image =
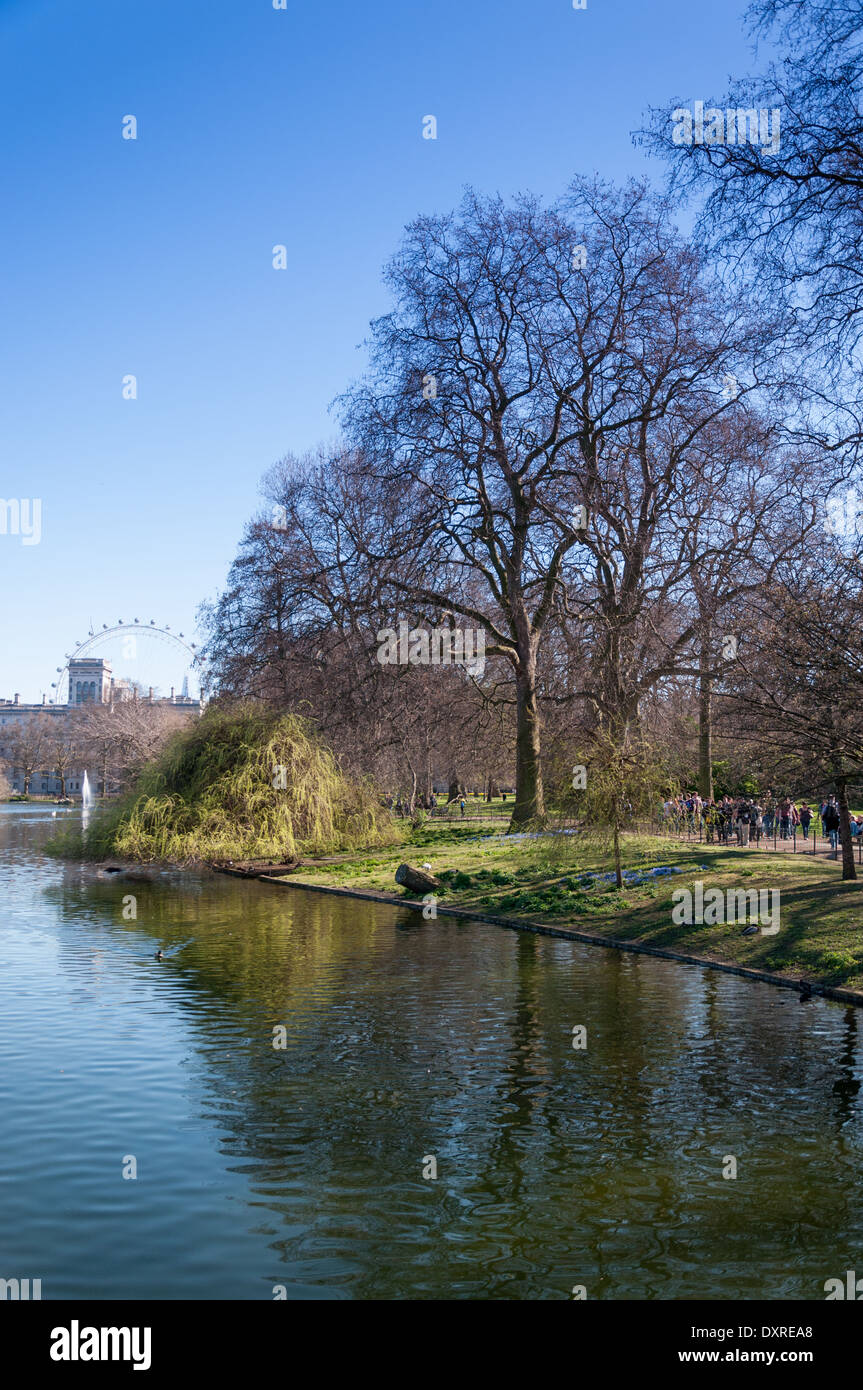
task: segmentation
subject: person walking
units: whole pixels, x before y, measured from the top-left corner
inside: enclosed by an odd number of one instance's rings
[[[466,812],[466,802],[464,796],[462,796],[459,803],[461,815],[464,819]]]
[[[812,813],[811,809],[805,800],[801,805],[799,813],[799,819],[803,834],[804,841],[808,841],[809,833],[809,829],[812,817]]]
[[[831,849],[838,854],[840,819],[838,806],[833,796],[828,801],[822,820],[822,824],[829,837]]]
[[[780,822],[780,838],[786,841],[789,837],[791,822],[791,803],[787,796],[782,801],[779,808]]]
[[[734,823],[734,810],[732,810],[731,802],[727,795],[718,804],[718,831],[720,831],[720,840],[726,846],[730,840],[732,823]]]
[[[761,806],[755,801],[751,801],[749,813],[750,825],[750,839],[754,838],[756,844],[760,844],[763,822],[763,814]]]

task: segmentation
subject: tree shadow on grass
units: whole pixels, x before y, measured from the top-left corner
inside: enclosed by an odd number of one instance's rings
[[[779,973],[799,973],[820,981],[838,985],[863,977],[863,939],[859,930],[858,911],[863,904],[855,895],[855,889],[863,888],[863,882],[803,884],[781,889],[779,933],[743,936],[744,923],[692,924],[672,922],[673,899],[670,894],[661,901],[630,907],[619,916],[580,917],[566,925],[623,941],[633,941]],[[739,884],[722,884],[715,882],[724,891]]]

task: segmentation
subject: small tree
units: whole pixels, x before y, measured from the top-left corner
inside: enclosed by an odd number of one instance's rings
[[[31,719],[23,718],[10,741],[10,753],[9,762],[12,768],[20,770],[23,795],[29,795],[32,778],[43,769],[54,731],[52,718],[48,716],[38,716]]]
[[[70,769],[77,765],[81,752],[81,745],[78,726],[73,717],[60,721],[55,721],[48,740],[46,755],[46,761],[60,782],[60,794],[64,799],[67,794],[66,780]]]
[[[639,817],[652,814],[669,787],[669,776],[661,752],[646,738],[631,731],[622,737],[616,737],[606,728],[600,727],[594,733],[582,760],[576,760],[573,769],[572,796],[579,816],[583,818],[586,833],[598,836],[602,842],[611,843],[617,887],[622,888],[621,842],[623,834],[636,826]]]

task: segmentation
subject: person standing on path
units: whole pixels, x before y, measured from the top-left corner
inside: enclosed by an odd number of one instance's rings
[[[750,841],[753,837],[756,844],[760,844],[763,822],[763,811],[761,806],[754,800],[750,805]]]
[[[828,802],[822,820],[823,825],[829,837],[831,849],[838,853],[839,832],[840,822],[839,811],[834,797],[831,797]]]
[[[799,814],[800,818],[800,824],[802,828],[804,841],[808,841],[809,831],[812,815],[812,811],[805,800],[801,805]]]

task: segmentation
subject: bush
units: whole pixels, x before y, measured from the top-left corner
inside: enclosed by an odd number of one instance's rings
[[[462,871],[457,871],[452,875],[451,886],[456,890],[463,890],[470,889],[473,885],[473,879],[470,875]]]

